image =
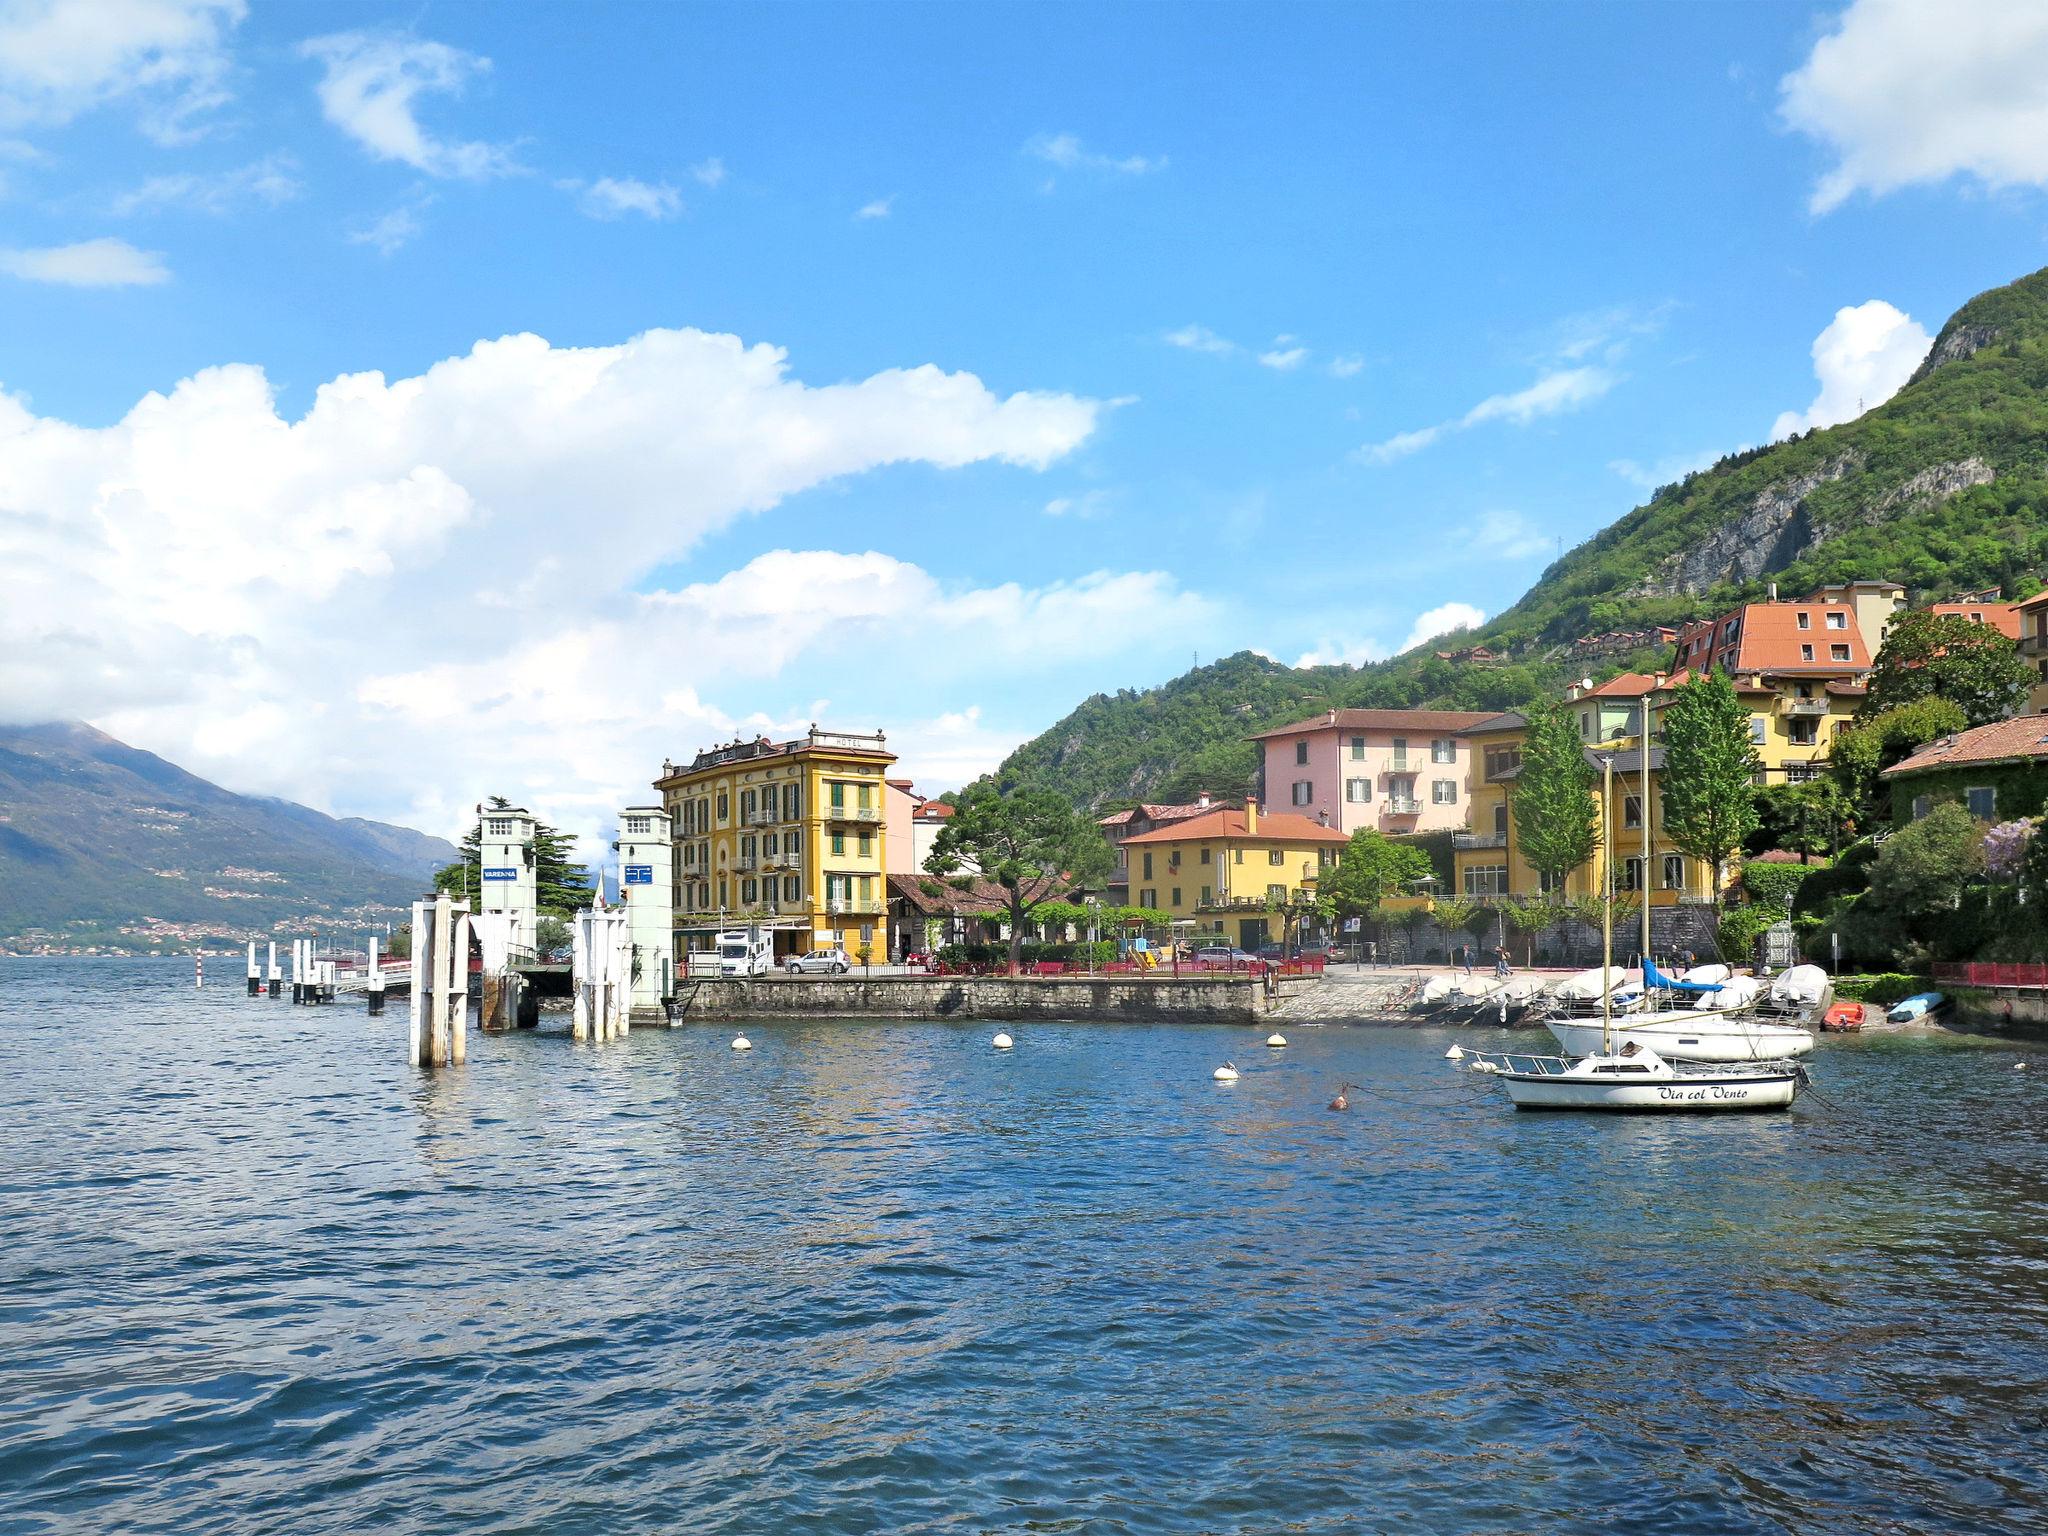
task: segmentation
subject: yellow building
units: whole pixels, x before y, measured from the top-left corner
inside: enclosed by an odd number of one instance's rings
[[[656,785],[675,831],[674,900],[678,955],[691,948],[704,949],[718,931],[757,927],[772,936],[775,957],[838,944],[857,960],[863,945],[884,960],[887,850],[885,778],[895,760],[882,736],[821,731],[814,727],[804,736],[784,743],[761,738],[701,752],[686,768],[666,763]]]
[[[1341,831],[1302,816],[1264,813],[1255,799],[1240,810],[1225,806],[1124,840],[1131,902],[1168,913],[1178,923],[1192,923],[1194,937],[1214,937],[1250,952],[1279,935],[1279,923],[1268,915],[1268,901],[1289,902],[1314,889],[1324,870],[1335,865],[1348,839]]]
[[[1717,873],[1672,845],[1662,826],[1662,778],[1665,750],[1652,744],[1646,807],[1638,738],[1630,734],[1584,748],[1587,761],[1597,771],[1606,756],[1614,760],[1613,799],[1609,809],[1610,842],[1566,878],[1561,898],[1598,897],[1607,876],[1608,858],[1615,858],[1617,890],[1644,891],[1653,907],[1712,901]],[[1484,899],[1540,895],[1544,883],[1521,855],[1512,806],[1526,724],[1519,714],[1506,714],[1459,733],[1471,742],[1475,763],[1471,827],[1453,836],[1455,890],[1462,896]]]

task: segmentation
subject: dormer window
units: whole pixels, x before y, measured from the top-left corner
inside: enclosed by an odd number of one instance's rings
[[[1847,613],[1830,611],[1825,616],[1826,628],[1840,630],[1847,628]]]
[[[1811,628],[1811,614],[1805,611],[1799,611],[1796,616],[1797,628],[1801,630],[1807,630]]]

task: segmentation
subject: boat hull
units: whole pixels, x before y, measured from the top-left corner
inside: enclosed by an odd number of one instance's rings
[[[1807,1055],[1815,1046],[1809,1030],[1784,1025],[1732,1022],[1721,1016],[1708,1014],[1656,1022],[1616,1019],[1609,1034],[1615,1049],[1632,1043],[1668,1059],[1716,1063],[1772,1061]],[[1563,1051],[1574,1058],[1595,1055],[1603,1050],[1603,1030],[1599,1019],[1553,1019],[1547,1025]]]
[[[1599,1082],[1568,1079],[1562,1076],[1503,1072],[1498,1074],[1517,1110],[1596,1111],[1636,1113],[1738,1113],[1788,1109],[1797,1095],[1797,1077],[1793,1072],[1721,1078],[1708,1076],[1653,1082]]]

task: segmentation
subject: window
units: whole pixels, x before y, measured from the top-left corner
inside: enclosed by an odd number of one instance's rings
[[[800,786],[794,782],[784,785],[783,792],[784,808],[783,819],[789,821],[797,820],[799,816],[800,802]]]
[[[1810,746],[1818,744],[1818,722],[1810,718],[1793,718],[1787,721],[1787,739],[1791,745]]]
[[[1582,712],[1579,718],[1580,730],[1582,740],[1593,740],[1593,734],[1592,715],[1588,712]]]
[[[800,883],[797,876],[788,876],[784,882],[785,900],[790,903],[796,903],[800,901]]]
[[[1295,781],[1292,786],[1292,803],[1298,806],[1305,806],[1311,804],[1313,799],[1313,786],[1312,781]]]
[[[1464,894],[1469,897],[1504,895],[1508,893],[1507,869],[1505,865],[1468,866],[1463,873],[1463,884]]]
[[[1968,811],[1973,818],[1988,821],[1994,817],[1996,808],[1996,787],[1978,786],[1965,788],[1965,798]]]
[[[1813,781],[1819,777],[1819,770],[1814,764],[1787,764],[1785,768],[1785,779],[1788,784],[1803,783]]]
[[[1296,743],[1295,750],[1295,760],[1298,765],[1306,765],[1309,760],[1309,743],[1304,739]]]
[[[1350,737],[1350,756],[1353,761],[1362,761],[1365,757],[1365,738],[1361,734]]]
[[[1798,629],[1807,630],[1811,628],[1811,614],[1805,611],[1799,611],[1796,616],[1796,624]]]
[[[1830,645],[1831,659],[1837,661],[1846,662],[1850,660],[1851,651],[1849,646],[1844,643]]]
[[[1624,861],[1619,872],[1618,889],[1625,891],[1639,891],[1643,889],[1643,861],[1639,856],[1629,858]]]
[[[729,818],[730,810],[729,793],[722,791],[717,794],[716,800],[717,810],[717,818],[720,824],[724,824]]]
[[[638,835],[643,836],[651,834],[652,830],[651,818],[646,817],[626,817],[623,830],[628,835]]]
[[[1407,767],[1407,739],[1402,737],[1396,737],[1392,739],[1393,765],[1397,770]]]
[[[1276,848],[1269,850],[1269,865],[1274,866],[1284,865],[1285,855],[1283,850]]]
[[[1335,850],[1325,847],[1318,851],[1318,866],[1321,870],[1333,867],[1338,861],[1338,856]]]
[[[1623,824],[1626,829],[1641,829],[1643,822],[1643,807],[1640,795],[1631,794],[1625,796],[1623,807]]]
[[[1802,661],[1810,662],[1815,660],[1815,650],[1813,644],[1801,644],[1800,651]]]
[[[778,856],[778,836],[771,832],[761,836],[761,851],[765,858],[772,859]]]
[[[1509,810],[1507,804],[1504,802],[1495,806],[1493,810],[1493,830],[1496,835],[1505,837],[1509,830]]]
[[[1157,893],[1155,888],[1144,888],[1140,894],[1140,904],[1146,908],[1157,909]]]
[[[1143,877],[1149,879],[1154,877],[1153,851],[1148,849],[1143,852],[1142,863],[1142,871]]]
[[[1234,854],[1233,863],[1241,865],[1244,863],[1244,850],[1241,848],[1234,850]]]
[[[1170,892],[1171,898],[1170,905],[1174,908],[1179,908],[1182,903],[1182,889],[1179,887],[1173,887]]]
[[[1753,715],[1751,719],[1750,732],[1750,739],[1753,744],[1760,745],[1765,744],[1767,728],[1765,718]]]
[[[1825,616],[1825,624],[1828,629],[1835,630],[1844,630],[1847,626],[1847,615],[1843,612],[1830,611]]]
[[[1432,739],[1431,748],[1431,759],[1433,763],[1454,763],[1456,759],[1456,744],[1453,739]]]
[[[1212,887],[1205,885],[1201,887],[1200,898],[1200,905],[1205,906],[1212,904]]]
[[[1269,899],[1283,903],[1287,898],[1287,887],[1283,884],[1268,884],[1267,893]]]
[[[829,800],[831,808],[835,810],[845,809],[845,783],[838,781],[832,781],[829,785]]]
[[[1930,795],[1923,794],[1914,797],[1911,803],[1911,814],[1913,820],[1923,819],[1931,811],[1932,800]]]
[[[857,786],[857,804],[860,809],[872,809],[873,786],[863,783]]]
[[[1675,854],[1668,854],[1662,857],[1662,888],[1669,890],[1683,890],[1685,883],[1684,856]]]
[[[834,832],[830,838],[830,852],[835,855],[843,855],[845,851],[845,834]]]
[[[1521,755],[1518,747],[1488,747],[1485,752],[1485,776],[1489,781],[1497,779],[1506,772],[1519,767]]]
[[[863,858],[869,858],[873,856],[873,833],[863,830],[858,836],[857,843],[857,855]]]
[[[743,880],[741,884],[741,894],[743,903],[750,905],[756,902],[758,898],[758,888],[756,880],[750,877]]]
[[[1211,863],[1211,850],[1206,844],[1200,848],[1198,862],[1206,865]]]
[[[1432,800],[1435,805],[1455,805],[1458,801],[1458,785],[1454,779],[1435,779],[1432,784]]]
[[[1351,803],[1367,803],[1371,798],[1369,778],[1350,778],[1346,782],[1345,800]]]
[[[494,818],[489,821],[489,831],[491,836],[495,838],[508,838],[513,836],[514,822],[510,819],[502,819]]]
[[[752,821],[757,805],[757,792],[751,789],[742,791],[740,798],[741,816],[743,822]]]

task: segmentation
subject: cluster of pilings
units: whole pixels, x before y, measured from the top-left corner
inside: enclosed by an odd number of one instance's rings
[[[290,998],[294,1004],[332,1003],[335,999],[338,985],[337,967],[334,962],[317,959],[315,941],[311,939],[294,939],[290,949]],[[267,963],[260,967],[257,954],[257,941],[249,940],[247,947],[246,985],[248,996],[280,996],[283,982],[275,941],[268,941]]]
[[[573,971],[574,993],[572,1035],[578,1041],[605,1041],[625,1038],[630,1028],[633,951],[628,913],[624,908],[601,908],[576,912],[573,927]]]
[[[466,1061],[468,994],[468,959],[472,920],[467,902],[456,903],[443,891],[432,900],[412,904],[412,970],[409,1060],[421,1068],[457,1065]]]

